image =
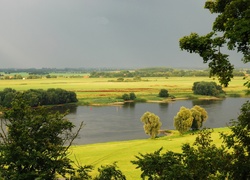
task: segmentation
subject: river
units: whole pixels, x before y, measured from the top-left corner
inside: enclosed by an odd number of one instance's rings
[[[172,101],[168,103],[129,103],[119,106],[102,106],[98,107],[94,106],[70,106],[70,113],[66,116],[70,120],[78,127],[81,121],[83,121],[85,125],[81,131],[78,138],[75,140],[75,144],[86,144],[106,142],[149,138],[149,136],[144,133],[143,125],[139,118],[147,111],[154,113],[159,116],[162,123],[162,129],[174,129],[173,122],[174,117],[180,109],[181,105],[187,108],[192,108],[195,104],[205,108],[208,114],[208,119],[203,125],[203,127],[212,128],[227,126],[231,119],[237,119],[240,112],[241,105],[248,100],[250,100],[250,98],[226,98],[222,100],[184,100]]]

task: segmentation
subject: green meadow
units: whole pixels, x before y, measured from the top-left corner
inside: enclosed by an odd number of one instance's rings
[[[149,101],[163,101],[168,99],[158,97],[159,89],[167,89],[170,95],[174,96],[176,98],[187,98],[191,99],[200,98],[212,98],[201,96],[193,95],[192,90],[193,83],[199,81],[214,81],[217,83],[219,82],[215,79],[206,77],[173,77],[165,78],[161,77],[151,78],[144,78],[140,81],[133,81],[133,79],[127,78],[122,82],[117,82],[115,78],[86,78],[85,76],[81,76],[81,78],[71,78],[63,76],[56,78],[52,78],[13,80],[0,80],[0,90],[9,87],[21,91],[31,89],[37,89],[60,88],[76,92],[78,100],[80,105],[91,104],[110,104],[118,102],[122,102],[121,96],[125,93],[135,92],[138,100]],[[230,83],[228,87],[222,89],[226,92],[227,96],[245,96],[245,92],[247,88],[243,86],[245,80],[241,77],[235,77]]]
[[[95,167],[92,173],[93,177],[98,173],[97,169],[102,165],[107,165],[116,162],[119,168],[126,176],[128,180],[140,179],[141,172],[138,168],[137,170],[135,165],[131,163],[132,160],[136,160],[135,156],[139,154],[151,153],[163,147],[162,153],[168,151],[181,152],[181,146],[185,143],[193,144],[196,137],[196,133],[188,133],[181,135],[176,131],[172,131],[172,135],[167,136],[163,136],[155,139],[148,139],[136,140],[113,142],[103,143],[84,145],[76,146],[72,146],[70,150],[70,158],[75,161],[76,165],[91,165]],[[219,146],[221,143],[219,132],[230,133],[229,128],[216,128],[212,134],[213,143]],[[84,128],[81,130],[84,131]]]

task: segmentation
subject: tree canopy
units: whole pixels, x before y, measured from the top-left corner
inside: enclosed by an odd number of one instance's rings
[[[193,118],[191,110],[187,108],[183,107],[181,107],[179,111],[175,117],[174,118],[174,125],[175,127],[181,134],[189,130],[190,129],[193,122]]]
[[[68,150],[79,131],[82,127],[82,123],[76,132],[73,132],[74,127],[73,123],[66,119],[64,114],[48,112],[48,111],[45,107],[32,108],[20,98],[18,98],[13,101],[11,109],[4,111],[2,116],[0,119],[1,122],[0,127],[0,177],[7,179],[17,179],[21,180],[41,178],[42,179],[54,179],[58,174],[63,176],[74,171],[71,161],[68,156],[69,154]]]
[[[197,130],[201,128],[203,124],[203,122],[205,122],[207,120],[208,116],[207,111],[203,108],[197,105],[196,105],[191,108],[191,112],[193,117],[193,121],[191,127],[193,130]]]
[[[15,89],[10,88],[6,88],[2,91],[0,91],[0,106],[2,106],[10,108],[11,106],[11,102],[18,96],[22,96],[22,98],[26,101],[27,101],[30,106],[35,107],[41,105],[53,105],[70,103],[74,103],[78,101],[77,98],[76,93],[71,91],[67,91],[63,89],[59,88],[50,88],[46,90],[40,89],[31,89],[21,92],[15,90]]]
[[[144,124],[144,129],[145,133],[151,136],[151,138],[155,138],[158,134],[162,124],[159,117],[153,113],[149,112],[145,112],[141,118],[141,120]]]
[[[193,85],[192,90],[194,93],[195,94],[202,95],[213,96],[217,96],[221,94],[225,94],[225,92],[223,91],[221,86],[216,84],[216,82],[208,82],[202,81],[200,82],[194,82]]]
[[[210,76],[218,76],[220,83],[227,86],[233,76],[233,72],[234,66],[230,63],[228,54],[221,53],[225,44],[228,50],[235,50],[243,55],[242,61],[246,63],[250,61],[250,0],[207,0],[205,4],[205,8],[209,10],[212,14],[216,14],[217,16],[212,26],[212,32],[205,35],[201,36],[196,33],[192,33],[188,36],[181,38],[179,42],[181,50],[186,50],[191,53],[197,53],[203,58],[203,62],[205,63],[209,62]]]
[[[201,128],[204,122],[207,120],[208,116],[208,115],[205,109],[197,105],[196,105],[189,109],[187,108],[182,106],[177,114],[174,118],[174,125],[177,130],[182,134],[187,131],[191,129],[193,130],[197,130]]]

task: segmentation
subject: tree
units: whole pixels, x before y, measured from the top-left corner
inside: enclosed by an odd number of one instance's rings
[[[101,168],[98,168],[99,175],[93,179],[96,180],[126,180],[125,174],[124,176],[123,173],[118,169],[116,168],[118,168],[116,164],[116,162],[111,165],[101,166]]]
[[[165,97],[163,98],[169,97],[169,94],[167,89],[161,89],[159,93],[159,97]]]
[[[130,100],[135,100],[136,98],[136,97],[135,93],[131,92],[129,95]]]
[[[149,112],[145,112],[141,118],[141,120],[144,124],[144,130],[146,134],[150,135],[153,140],[158,134],[162,124],[159,117],[153,113]]]
[[[135,93],[132,92],[128,94],[126,93],[122,95],[122,99],[126,101],[131,100],[135,100],[136,98],[136,97]]]
[[[205,109],[197,105],[195,105],[192,109],[191,107],[191,112],[193,117],[193,121],[191,127],[193,130],[197,130],[201,128],[203,124],[204,121],[205,123],[206,119],[207,121],[208,115]]]
[[[129,94],[126,93],[122,95],[122,99],[125,101],[131,100],[130,99],[130,98]]]
[[[229,170],[228,171],[231,177],[231,179],[250,179],[250,170],[249,172],[250,166],[250,123],[249,119],[250,115],[250,102],[248,101],[242,105],[241,109],[241,113],[238,117],[238,121],[232,119],[230,128],[232,133],[228,134],[222,134],[222,137],[224,141],[227,148],[231,150],[231,156],[232,158]]]
[[[64,176],[68,173],[72,173],[74,170],[71,164],[72,162],[67,155],[69,155],[68,150],[74,140],[77,136],[83,125],[82,123],[78,129],[74,134],[73,130],[74,126],[73,123],[66,119],[64,114],[48,112],[48,111],[45,107],[32,108],[19,97],[12,102],[12,109],[6,110],[1,118],[0,133],[0,175],[5,179],[17,179],[22,180],[39,178],[40,179],[54,179],[57,174]]]
[[[169,151],[163,154],[161,154],[161,152],[163,148],[160,148],[160,149],[152,153],[143,154],[139,153],[139,156],[135,156],[137,160],[131,161],[133,165],[134,164],[137,165],[136,169],[140,169],[142,173],[141,176],[142,179],[156,180],[159,179],[169,180],[178,179],[191,179],[190,176],[191,175],[185,168],[182,163],[182,156],[180,153],[176,153],[171,151]]]
[[[17,93],[16,90],[15,90],[11,88],[5,88],[4,90],[0,92],[0,105],[4,106],[5,107],[9,108],[11,107],[11,103],[15,97]]]
[[[68,91],[58,88],[57,89],[51,88],[46,91],[42,89],[30,89],[21,93],[16,91],[16,90],[9,88],[5,88],[4,91],[0,91],[0,105],[1,105],[5,107],[11,107],[11,103],[12,101],[16,96],[21,94],[23,99],[28,102],[30,106],[35,107],[39,105],[53,105],[57,104],[74,103],[78,101],[76,96],[76,92]]]
[[[177,114],[174,118],[174,125],[177,130],[182,134],[190,129],[193,122],[193,118],[191,110],[187,108],[183,107],[182,106]]]
[[[205,4],[205,8],[209,10],[212,14],[216,14],[217,16],[212,26],[213,31],[206,35],[200,36],[196,33],[192,33],[188,36],[182,37],[179,42],[181,50],[186,50],[191,53],[195,53],[199,54],[202,58],[204,63],[209,62],[210,76],[218,76],[220,83],[227,86],[233,76],[233,72],[234,66],[229,62],[228,55],[221,52],[224,45],[226,45],[228,50],[236,50],[243,55],[242,61],[246,63],[250,61],[250,19],[250,1],[244,0],[207,0]],[[248,82],[246,85],[250,86]]]
[[[223,91],[221,86],[216,84],[215,82],[208,82],[202,81],[200,82],[194,82],[193,85],[192,89],[194,93],[194,94],[212,96],[219,96],[217,95],[224,93],[222,94],[226,93]]]

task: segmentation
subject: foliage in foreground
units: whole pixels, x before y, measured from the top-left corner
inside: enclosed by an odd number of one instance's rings
[[[126,178],[123,174],[119,169],[116,168],[118,168],[116,164],[117,163],[113,163],[112,165],[101,166],[101,168],[98,168],[99,175],[98,176],[93,179],[95,180],[126,180]]]
[[[235,50],[235,49],[243,55],[242,61],[246,63],[250,61],[250,48],[249,44],[250,34],[250,15],[249,11],[250,7],[250,0],[207,0],[204,7],[212,13],[217,15],[214,22],[212,26],[212,32],[209,33],[203,36],[198,35],[197,33],[193,33],[180,39],[180,48],[187,51],[191,53],[195,53],[199,54],[202,58],[204,63],[209,62],[210,76],[218,76],[220,83],[227,86],[229,82],[233,76],[233,72],[234,66],[230,62],[227,54],[222,53],[221,48],[226,47],[230,50]]]
[[[238,121],[232,120],[230,128],[232,133],[226,134],[221,133],[221,137],[223,141],[222,145],[218,147],[214,144],[212,144],[213,140],[211,138],[212,130],[207,129],[200,131],[193,145],[187,143],[182,146],[182,153],[178,153],[170,151],[161,154],[162,148],[152,153],[136,155],[137,160],[131,162],[142,170],[141,178],[168,180],[179,179],[201,180],[206,179],[222,179],[243,180],[250,179],[250,137],[250,123],[249,119],[250,115],[250,102],[247,102],[242,105],[241,112],[238,118]]]
[[[89,175],[93,168],[91,165],[79,166],[76,168],[72,166],[74,162],[70,159],[68,150],[84,124],[82,122],[76,132],[73,132],[74,124],[65,118],[66,114],[54,113],[43,107],[32,108],[20,97],[13,101],[12,105],[12,109],[6,110],[3,109],[3,113],[0,114],[0,179],[26,180],[29,179],[42,179],[51,180],[56,179],[58,175],[71,180],[94,179]],[[115,163],[110,165],[102,166],[98,169],[99,175],[94,178],[96,180],[105,180],[114,179],[125,180],[126,178],[118,168]]]
[[[12,108],[4,112],[1,118],[0,145],[0,174],[5,179],[34,179],[38,178],[45,179],[54,179],[56,174],[64,176],[73,171],[72,162],[68,157],[68,150],[79,131],[82,127],[82,123],[75,133],[73,132],[74,124],[65,118],[66,114],[54,113],[48,112],[44,107],[32,108],[20,98],[12,102]]]
[[[92,171],[93,167],[91,165],[78,167],[78,168],[74,174],[69,178],[67,179],[70,180],[93,180],[91,179],[98,180],[126,180],[126,178],[124,174],[119,170],[117,164],[116,166],[116,162],[112,163],[114,164],[107,165],[103,165],[99,168],[98,169],[99,174],[95,177],[90,176],[90,174],[88,174]]]

